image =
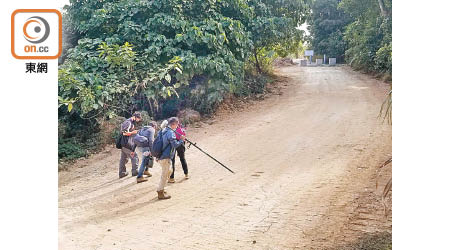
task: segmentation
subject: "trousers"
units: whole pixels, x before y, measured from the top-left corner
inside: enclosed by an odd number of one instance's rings
[[[183,169],[183,171],[185,175],[188,174],[188,168],[187,163],[185,157],[185,145],[182,144],[176,149],[176,153],[180,159],[181,164]],[[172,160],[172,173],[170,177],[170,178],[174,178],[175,168],[175,156],[176,158],[175,154],[174,157]]]
[[[171,164],[170,159],[162,159],[158,161],[162,168],[160,181],[158,187],[157,186],[157,191],[165,190],[164,189],[165,185],[166,186],[168,179],[171,174],[172,171],[170,167]]]
[[[121,155],[119,165],[119,176],[124,173],[126,172],[126,166],[125,166],[128,161],[128,159],[131,159],[132,167],[132,171],[133,173],[137,173],[138,158],[136,156],[132,157],[131,154],[132,151],[130,149],[123,147],[122,147],[121,151]]]

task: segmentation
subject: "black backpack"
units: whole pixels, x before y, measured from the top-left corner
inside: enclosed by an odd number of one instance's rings
[[[133,138],[129,136],[124,136],[121,132],[117,137],[115,143],[116,148],[119,149],[126,148],[132,150],[134,142]]]
[[[122,139],[123,135],[122,133],[118,133],[120,134],[116,137],[115,141],[115,145],[117,149],[121,149],[122,147]]]
[[[155,158],[159,159],[164,151],[170,144],[170,141],[163,149],[163,136],[169,131],[165,131],[163,134],[162,131],[163,130],[159,131],[152,146],[151,151],[152,156],[157,157]]]

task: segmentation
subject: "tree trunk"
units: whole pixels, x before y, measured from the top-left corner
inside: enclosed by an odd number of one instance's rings
[[[384,1],[385,0],[378,0],[379,6],[381,11],[381,15],[384,17],[388,17],[388,13],[385,6]]]
[[[155,116],[153,115],[155,112],[153,106],[151,102],[150,98],[146,98],[149,106],[149,109],[152,115]]]
[[[263,73],[262,72],[262,70],[261,70],[257,55],[257,51],[255,47],[254,51],[255,61],[255,65],[259,74]]]

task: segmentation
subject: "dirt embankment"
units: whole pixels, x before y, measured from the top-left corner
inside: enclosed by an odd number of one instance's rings
[[[289,78],[281,87],[282,94],[271,96],[237,112],[221,112],[212,123],[190,129],[187,136],[234,170],[236,174],[231,174],[192,147],[186,152],[191,179],[185,181],[178,161],[174,184],[169,184],[167,190],[172,196],[171,200],[157,201],[155,191],[160,171],[158,164],[150,171],[155,175],[146,182],[137,185],[133,177],[117,179],[119,152],[112,147],[86,160],[80,161],[67,171],[59,172],[59,249],[239,249],[329,249],[345,247],[355,243],[359,237],[368,238],[391,231],[391,215],[385,216],[380,197],[383,188],[375,188],[377,177],[381,186],[390,178],[390,167],[385,167],[378,178],[378,167],[391,156],[391,127],[376,118],[389,87],[381,82],[352,71],[347,67],[305,67],[291,66],[280,68],[276,73]]]

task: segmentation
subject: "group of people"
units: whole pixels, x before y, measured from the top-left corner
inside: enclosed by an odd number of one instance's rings
[[[129,174],[126,170],[126,164],[130,158],[132,165],[132,176],[136,176],[137,183],[146,182],[152,175],[148,169],[154,166],[154,161],[158,162],[162,169],[161,176],[157,189],[158,199],[168,199],[172,197],[163,190],[167,183],[174,183],[175,161],[175,155],[178,154],[186,179],[189,179],[187,163],[185,157],[185,138],[186,132],[184,128],[177,117],[172,117],[162,122],[160,131],[158,133],[162,140],[162,149],[161,154],[157,157],[152,156],[152,149],[155,138],[157,127],[157,123],[152,121],[137,131],[136,124],[142,122],[142,114],[136,111],[132,116],[121,124],[121,131],[122,135],[119,142],[121,150],[121,155],[119,165],[119,178],[123,178]]]

